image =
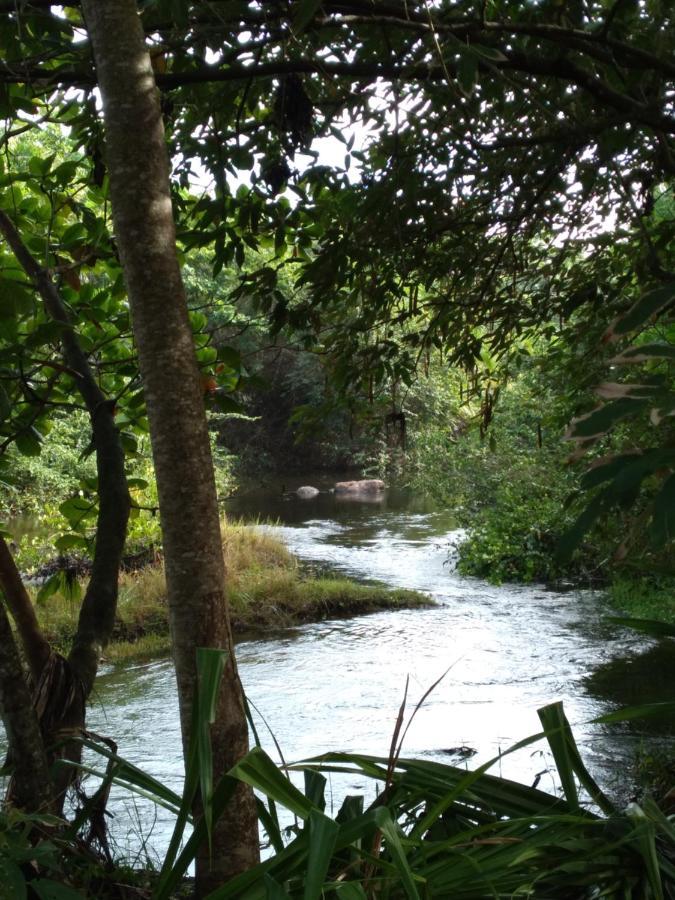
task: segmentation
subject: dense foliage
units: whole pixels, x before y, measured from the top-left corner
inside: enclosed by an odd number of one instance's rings
[[[496,578],[555,579],[624,565],[667,570],[674,532],[673,227],[675,20],[667,0],[436,2],[189,2],[185,0],[127,0],[147,67],[145,98],[157,85],[172,164],[170,191],[190,306],[178,316],[189,322],[199,371],[173,406],[179,423],[197,410],[199,385],[223,454],[234,451],[245,466],[293,456],[292,437],[308,435],[323,464],[359,461],[372,469],[387,468],[454,504],[471,533],[460,554],[463,570]],[[156,494],[148,454],[146,397],[138,365],[139,320],[131,321],[126,253],[134,240],[111,216],[111,196],[136,174],[111,164],[114,133],[104,133],[100,99],[103,80],[91,16],[103,3],[0,2],[0,478],[9,485],[5,513],[39,512],[58,549],[93,553],[94,568],[75,638],[81,660],[68,699],[82,729],[85,699],[114,619],[119,564],[125,539],[157,539]],[[432,891],[482,891],[486,871],[492,893],[585,891],[661,897],[672,889],[672,824],[653,806],[604,822],[580,809],[572,776],[585,780],[563,725],[565,814],[537,823],[519,813],[541,815],[540,798],[497,781],[462,800],[421,763],[397,769],[374,760],[351,761],[385,784],[387,802],[348,821],[330,822],[321,809],[319,780],[309,775],[310,800],[282,786],[291,808],[310,824],[273,861],[217,895],[252,889],[252,896],[319,895],[325,883],[340,897]],[[279,787],[276,770],[254,753],[235,774]],[[1,832],[18,847],[13,883],[20,885],[28,864],[22,822]],[[5,599],[26,601],[3,536]],[[564,423],[578,459],[591,464],[579,483],[573,468],[562,475]],[[212,697],[194,724],[195,754],[206,760]],[[213,798],[207,770],[202,769],[200,834],[210,828]],[[30,667],[41,684],[44,656],[68,673],[38,634]],[[169,798],[184,825],[199,781],[189,772],[187,800]],[[56,856],[49,840],[44,853],[45,896]],[[160,892],[173,877],[178,842],[168,855]],[[343,877],[354,856],[366,869],[361,881]],[[8,665],[14,641],[8,625],[0,657]],[[476,791],[481,777],[444,773]],[[220,494],[232,485],[229,455]],[[37,724],[29,701],[17,713]],[[183,357],[195,368],[188,331]],[[262,811],[270,839],[280,838]]]

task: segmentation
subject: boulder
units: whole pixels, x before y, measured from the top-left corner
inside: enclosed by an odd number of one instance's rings
[[[297,489],[296,494],[298,498],[305,500],[314,498],[319,495],[320,491],[316,488],[312,486],[302,486]]]
[[[379,494],[384,490],[385,486],[384,482],[379,479],[367,479],[363,480],[359,480],[340,482],[336,483],[335,488],[336,495],[368,495]]]

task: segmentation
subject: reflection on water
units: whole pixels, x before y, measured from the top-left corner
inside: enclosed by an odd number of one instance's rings
[[[385,756],[408,675],[411,707],[446,669],[448,673],[423,706],[408,733],[404,753],[451,760],[453,748],[469,747],[477,751],[471,763],[483,762],[540,728],[536,709],[546,703],[562,699],[591,770],[606,784],[631,761],[639,736],[633,732],[607,733],[587,722],[608,708],[584,692],[582,680],[594,666],[627,650],[637,639],[602,626],[598,597],[590,592],[555,593],[538,586],[495,586],[456,575],[447,561],[457,534],[451,516],[389,492],[380,505],[342,504],[328,493],[313,500],[285,499],[251,495],[233,506],[233,513],[278,519],[274,529],[303,560],[332,567],[347,575],[429,592],[439,605],[429,609],[378,613],[361,618],[306,625],[267,640],[250,641],[239,645],[239,666],[247,694],[266,719],[288,761],[330,750],[364,751]],[[167,784],[180,788],[182,762],[174,679],[170,663],[164,661],[145,666],[111,671],[99,678],[89,720],[92,730],[113,735],[122,754]],[[494,771],[529,782],[550,765],[544,746],[538,745],[502,759]],[[158,847],[166,841],[167,822],[160,817],[154,839]],[[336,796],[362,786],[352,780],[331,786]],[[540,787],[555,790],[551,775],[543,775]],[[138,808],[144,829],[149,826],[147,809]],[[323,485],[313,480],[285,485],[289,491],[304,483]]]

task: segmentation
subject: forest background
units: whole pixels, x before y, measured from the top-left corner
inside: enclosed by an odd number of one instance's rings
[[[56,7],[37,2],[3,7],[1,192],[0,464],[14,524],[3,541],[3,588],[38,683],[55,669],[78,675],[68,713],[78,725],[114,620],[119,562],[124,552],[157,540],[160,510],[187,752],[198,647],[213,641],[231,649],[205,403],[217,456],[221,495],[233,491],[245,475],[310,459],[328,468],[346,464],[401,480],[455,507],[470,536],[459,552],[462,571],[502,579],[620,583],[622,604],[638,590],[642,611],[663,616],[671,609],[673,516],[673,200],[672,19],[666,3],[482,4],[280,4],[149,2]],[[10,550],[25,570],[45,554],[45,540],[61,552],[91,554],[94,564],[67,662],[52,655],[31,621]],[[234,664],[230,660],[214,728],[218,762],[223,772],[244,749],[246,728]],[[342,166],[328,166],[313,156],[312,141],[328,135],[345,146]],[[247,867],[251,848],[213,872],[203,859],[204,884]],[[252,823],[251,800],[242,793],[225,831]],[[215,734],[231,714],[239,737],[224,743]],[[34,537],[15,523],[22,516],[39,520]],[[357,144],[346,124],[355,122],[369,135]],[[43,592],[69,588],[62,571]],[[157,488],[148,455],[148,430],[152,436]],[[30,732],[30,701],[17,704]],[[251,182],[231,187],[241,170]]]

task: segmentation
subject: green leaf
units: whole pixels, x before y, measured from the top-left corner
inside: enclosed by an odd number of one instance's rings
[[[618,365],[640,363],[663,359],[675,360],[675,346],[665,343],[654,343],[650,344],[644,344],[630,347],[615,357],[609,360],[609,365]]]
[[[48,578],[43,584],[38,591],[36,598],[38,604],[42,604],[59,590],[61,585],[61,573],[57,572]]]
[[[278,882],[268,873],[266,873],[263,880],[265,891],[265,900],[292,900],[288,894]]]
[[[17,435],[15,439],[15,444],[20,453],[25,456],[32,457],[40,455],[42,447],[42,435],[32,426]]]
[[[59,507],[59,511],[68,521],[72,528],[76,528],[85,521],[96,515],[96,504],[83,497],[77,496],[70,498],[62,503]]]
[[[84,895],[61,883],[48,879],[41,878],[31,881],[31,888],[37,895],[40,900],[83,900]]]
[[[393,820],[388,809],[380,806],[376,811],[376,823],[387,841],[387,849],[392,857],[401,877],[402,885],[409,900],[420,900],[419,894],[410,865],[406,857],[397,824]]]
[[[13,408],[8,395],[3,386],[0,384],[0,422],[6,420],[10,415]]]
[[[594,801],[606,814],[611,815],[616,812],[615,806],[597,784],[585,767],[564,711],[562,702],[555,702],[539,709],[538,714],[544,728],[546,737],[554,757],[565,795],[569,805],[574,811],[579,811],[578,796],[574,776],[576,775],[582,785]]]
[[[326,780],[324,776],[317,772],[308,770],[304,772],[304,789],[305,795],[316,808],[322,811],[325,811],[325,792]]]
[[[87,231],[81,222],[76,222],[68,227],[61,236],[60,242],[63,247],[67,248],[72,245],[79,244],[87,238]]]
[[[30,158],[28,162],[28,169],[31,174],[42,177],[48,174],[57,155],[54,153],[47,157],[43,158],[35,156]]]
[[[250,785],[283,805],[302,819],[307,819],[312,809],[311,803],[282,773],[266,753],[260,748],[255,747],[229,772],[231,776]]]
[[[472,43],[471,46],[472,50],[480,56],[492,61],[500,62],[504,62],[507,58],[501,51],[496,48],[490,47],[482,44]]]
[[[595,487],[604,482],[613,480],[615,477],[627,463],[635,460],[637,453],[619,455],[599,464],[595,465],[584,473],[579,484],[583,490],[588,490]]]
[[[631,308],[626,314],[617,318],[612,324],[605,334],[604,340],[613,342],[646,324],[654,316],[670,305],[675,298],[675,281],[661,287],[645,293]]]
[[[293,20],[293,29],[297,35],[306,29],[322,5],[322,0],[298,0],[295,13]]]
[[[652,519],[650,527],[650,533],[652,544],[657,549],[662,547],[675,538],[675,474],[671,474],[663,483],[653,502]]]
[[[469,51],[463,51],[460,56],[457,66],[457,80],[462,92],[466,97],[470,97],[474,91],[478,75],[478,60],[476,56]]]
[[[200,312],[194,311],[190,311],[189,316],[190,322],[193,333],[199,333],[205,328],[208,322],[208,319],[206,315]]]
[[[135,489],[144,490],[149,487],[149,482],[145,479],[138,477],[127,477],[127,484],[130,489]]]
[[[585,440],[602,436],[612,427],[622,420],[640,411],[647,403],[647,399],[636,399],[622,398],[605,404],[589,413],[572,420],[564,439]]]
[[[634,830],[632,843],[639,851],[645,864],[648,879],[654,900],[663,900],[664,896],[656,844],[655,826],[648,819],[641,807],[636,803],[630,803],[626,811],[628,817],[634,821],[638,827]]]
[[[27,891],[25,879],[20,867],[3,854],[4,858],[0,857],[0,877],[2,880],[3,887],[6,892],[5,896],[14,900],[26,900],[27,895]]]
[[[231,369],[238,372],[241,370],[241,356],[239,351],[234,348],[226,346],[218,347],[218,360]]]
[[[219,689],[227,657],[227,651],[209,648],[197,648],[197,659],[198,692],[197,696],[198,712],[198,724],[197,733],[199,778],[203,811],[209,843],[211,844],[213,820],[213,766],[210,727],[215,721]]]
[[[335,845],[339,827],[335,821],[314,808],[310,813],[308,825],[309,833],[309,851],[303,896],[304,900],[319,900],[323,895],[323,886]]]
[[[78,534],[69,533],[59,536],[54,542],[54,546],[61,552],[73,549],[87,549],[89,545],[88,541],[85,538]]]
[[[367,900],[367,896],[361,884],[357,882],[347,882],[335,885],[334,889],[338,900]]]
[[[586,533],[601,514],[613,504],[611,488],[606,488],[594,497],[587,505],[570,528],[560,537],[556,550],[556,558],[562,562],[568,561]]]

